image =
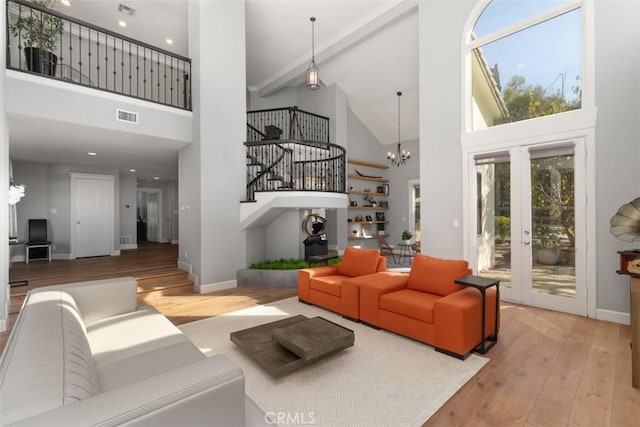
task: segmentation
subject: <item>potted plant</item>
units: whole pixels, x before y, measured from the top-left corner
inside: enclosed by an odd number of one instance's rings
[[[545,265],[557,265],[560,259],[560,234],[552,227],[546,224],[540,223],[534,225],[534,232],[533,236],[534,240],[534,247],[536,250],[536,258],[539,263]]]
[[[408,230],[404,230],[401,235],[401,237],[403,241],[405,244],[409,244],[411,243],[411,239],[413,236],[413,234]]]
[[[22,40],[24,53],[28,70],[47,75],[54,76],[56,71],[57,57],[54,52],[64,28],[64,24],[62,19],[58,17],[36,9],[27,8],[26,6],[20,6],[21,9],[17,20],[9,25],[9,29],[14,37],[20,37]],[[31,0],[32,3],[43,8],[50,8],[56,0]]]

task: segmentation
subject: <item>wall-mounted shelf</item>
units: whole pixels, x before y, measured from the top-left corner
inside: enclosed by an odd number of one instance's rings
[[[348,178],[351,179],[356,179],[366,181],[378,182],[383,183],[387,183],[390,181],[389,180],[382,178],[365,177],[360,175],[354,174],[348,174]]]
[[[349,206],[348,209],[368,210],[376,210],[383,211],[388,210],[388,208],[382,207],[375,207],[353,206]]]
[[[385,224],[389,223],[389,221],[348,221],[348,224]]]
[[[348,194],[359,195],[370,195],[374,196],[385,197],[389,195],[388,193],[377,192],[373,192],[369,191],[370,192],[363,191],[352,190],[348,191]]]

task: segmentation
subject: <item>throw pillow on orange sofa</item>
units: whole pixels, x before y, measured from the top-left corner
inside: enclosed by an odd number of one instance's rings
[[[363,249],[346,246],[342,260],[338,265],[338,274],[351,277],[355,277],[375,273],[380,255],[380,249]]]
[[[441,296],[446,296],[463,288],[463,286],[453,283],[455,279],[471,274],[466,260],[453,260],[436,258],[421,254],[416,254],[411,269],[407,286],[408,288]]]

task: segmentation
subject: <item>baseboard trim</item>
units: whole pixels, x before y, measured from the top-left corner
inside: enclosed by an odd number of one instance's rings
[[[10,262],[14,263],[15,262],[25,262],[25,255],[16,255],[11,257]]]
[[[162,238],[160,239],[159,239],[158,243],[169,243],[170,241],[168,239]]]
[[[596,319],[601,320],[608,321],[625,325],[630,325],[630,314],[628,313],[614,311],[602,309],[596,309]]]
[[[0,332],[5,332],[7,329],[7,323],[6,319],[0,319]],[[8,311],[8,308],[7,309]]]
[[[137,243],[135,244],[121,244],[120,246],[120,250],[126,250],[137,249],[138,247]]]
[[[234,280],[227,281],[196,286],[196,292],[199,292],[201,294],[233,288],[237,287],[237,282],[238,281]]]
[[[193,273],[192,269],[192,265],[183,261],[178,260],[177,265],[178,268],[188,272],[188,276],[189,280],[193,283],[193,287],[195,292],[199,292],[199,280],[198,276]]]
[[[68,260],[73,259],[71,256],[71,254],[65,253],[52,253],[52,260]]]
[[[121,255],[120,250],[113,250],[112,252],[111,250],[110,256],[119,256]]]
[[[171,240],[171,241],[170,243],[174,245],[177,244],[179,244],[179,241],[177,240]]]

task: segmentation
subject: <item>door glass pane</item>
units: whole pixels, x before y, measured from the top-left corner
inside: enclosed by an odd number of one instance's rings
[[[532,266],[533,292],[568,297],[575,297],[576,284],[575,277],[575,237],[574,158],[573,154],[561,154],[555,156],[531,159],[531,209],[533,244]]]
[[[511,287],[511,227],[510,186],[510,161],[503,161],[492,160],[476,163],[477,191],[477,262],[479,275],[499,279],[501,287]]]

